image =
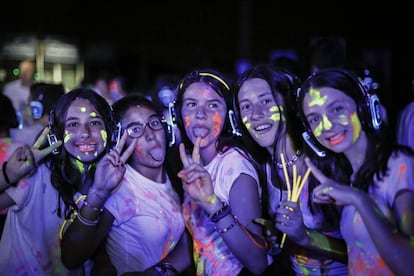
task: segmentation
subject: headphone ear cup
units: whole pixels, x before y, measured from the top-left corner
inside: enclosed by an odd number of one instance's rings
[[[38,101],[32,101],[30,102],[31,114],[33,119],[40,119],[43,115],[43,110],[44,110],[42,102]]]
[[[383,122],[383,117],[380,100],[376,94],[371,94],[366,96],[364,106],[365,112],[367,113],[367,117],[368,127],[375,131],[379,130],[380,129]]]
[[[230,123],[232,130],[232,134],[236,136],[240,136],[241,138],[242,134],[241,131],[237,128],[237,124],[235,115],[233,110],[229,110],[228,113],[228,115]]]

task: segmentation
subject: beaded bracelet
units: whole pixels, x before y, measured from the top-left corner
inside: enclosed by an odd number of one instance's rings
[[[99,215],[96,220],[93,220],[93,221],[86,218],[81,215],[81,212],[78,212],[76,217],[77,217],[80,222],[86,226],[95,226],[99,223],[100,217]]]
[[[216,223],[223,218],[231,213],[231,209],[230,206],[224,203],[223,202],[222,208],[221,208],[217,211],[210,217],[211,221]]]
[[[215,225],[215,231],[221,234],[223,234],[227,232],[231,229],[237,224],[239,223],[239,222],[236,216],[233,216],[234,219],[234,223],[232,223],[227,227],[223,229],[219,230]]]
[[[7,174],[6,169],[6,168],[8,161],[4,161],[6,162],[3,162],[2,169],[3,176],[5,180],[6,184],[10,185],[11,186],[16,186],[17,182],[11,183],[11,182]]]
[[[103,208],[97,208],[97,207],[90,204],[85,200],[83,203],[83,205],[92,209],[95,211],[99,212],[100,213],[104,212],[103,211]]]

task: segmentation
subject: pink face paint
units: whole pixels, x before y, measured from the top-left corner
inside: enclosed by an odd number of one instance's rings
[[[184,119],[184,124],[186,128],[190,127],[190,117],[189,116],[185,116]]]
[[[220,128],[223,122],[223,120],[222,119],[218,113],[219,112],[216,112],[213,117],[212,119],[214,123],[215,121],[213,136],[215,139],[220,133]]]
[[[137,146],[134,151],[135,155],[137,156],[141,156],[142,150],[142,146],[141,145],[137,145]]]

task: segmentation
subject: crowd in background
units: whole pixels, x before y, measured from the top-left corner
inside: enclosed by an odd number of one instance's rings
[[[0,201],[2,233],[0,251],[0,270],[16,275],[147,275],[323,275],[408,275],[414,267],[414,248],[410,242],[414,236],[414,91],[407,91],[412,100],[398,107],[382,98],[388,98],[370,69],[347,58],[345,41],[327,38],[313,42],[308,70],[301,69],[294,55],[277,55],[263,63],[243,65],[243,70],[220,72],[220,68],[197,68],[184,74],[177,72],[160,73],[146,89],[134,89],[121,74],[96,73],[94,79],[85,79],[77,88],[67,91],[64,83],[54,84],[34,80],[35,63],[27,60],[21,62],[19,78],[4,85],[1,101],[0,134]]]

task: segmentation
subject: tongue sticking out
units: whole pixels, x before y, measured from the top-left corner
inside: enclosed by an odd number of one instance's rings
[[[164,156],[163,153],[162,149],[159,147],[158,147],[151,149],[149,152],[149,153],[154,160],[159,161],[163,161]]]
[[[196,137],[200,137],[203,138],[208,135],[208,132],[209,130],[205,128],[195,128],[193,131],[193,132]]]

